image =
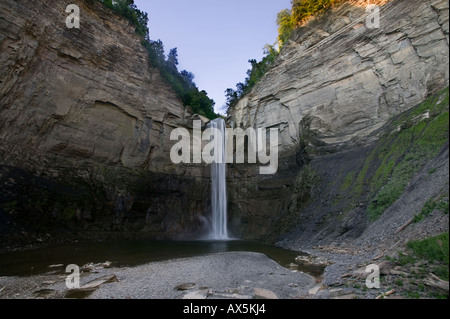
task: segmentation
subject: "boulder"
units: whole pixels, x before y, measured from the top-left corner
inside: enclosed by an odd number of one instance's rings
[[[275,293],[269,290],[261,288],[254,288],[254,299],[279,299]]]

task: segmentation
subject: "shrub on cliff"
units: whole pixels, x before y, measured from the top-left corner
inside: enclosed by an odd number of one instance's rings
[[[99,0],[106,6],[124,17],[130,21],[136,28],[136,33],[141,36],[147,39],[149,38],[149,30],[147,26],[149,21],[147,13],[139,10],[135,5],[133,0]]]
[[[247,78],[245,79],[245,83],[239,83],[236,85],[236,89],[229,88],[225,91],[226,99],[226,108],[228,109],[235,106],[239,100],[241,98],[247,94],[253,88],[272,66],[273,63],[278,53],[274,46],[266,45],[265,50],[265,55],[263,59],[259,62],[254,59],[249,60],[251,67],[247,72]]]
[[[302,24],[310,18],[310,17],[315,16],[323,12],[332,6],[336,3],[343,0],[291,0],[292,6],[291,10],[286,9],[281,11],[278,15],[277,20],[278,30],[279,34],[278,39],[279,45],[282,46],[288,41],[291,35],[293,30],[298,26]]]
[[[241,98],[245,96],[256,84],[272,66],[275,59],[280,49],[287,43],[291,36],[294,29],[311,17],[323,12],[334,4],[342,0],[291,0],[292,9],[285,9],[278,13],[276,22],[278,26],[278,50],[273,46],[267,44],[265,57],[259,63],[255,60],[248,60],[252,67],[247,72],[248,76],[244,83],[241,82],[236,85],[236,89],[229,88],[225,91],[226,99],[226,104],[225,106],[227,110],[235,106]]]
[[[194,113],[213,119],[217,117],[214,111],[215,102],[209,98],[205,91],[200,91],[193,81],[194,76],[191,72],[185,71],[179,72],[177,67],[178,63],[178,54],[176,48],[172,48],[166,60],[164,50],[164,46],[161,40],[154,41],[150,40],[148,25],[148,14],[139,10],[135,5],[133,0],[100,0],[104,5],[129,20],[131,24],[136,27],[136,32],[142,39],[142,44],[147,50],[151,64],[159,70],[163,78],[174,90],[185,106],[190,106]]]

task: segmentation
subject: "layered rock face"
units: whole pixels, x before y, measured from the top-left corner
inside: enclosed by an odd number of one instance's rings
[[[260,81],[229,113],[228,124],[237,127],[257,127],[278,128],[280,132],[280,164],[278,173],[272,176],[260,176],[252,166],[231,166],[229,177],[231,219],[237,233],[242,236],[265,238],[278,235],[295,226],[289,216],[296,216],[297,229],[303,227],[305,239],[318,232],[322,224],[331,227],[329,233],[340,228],[339,223],[330,226],[327,213],[334,211],[332,194],[317,194],[316,184],[326,181],[334,185],[333,179],[340,174],[359,168],[372,149],[371,143],[388,129],[384,126],[392,117],[411,108],[420,103],[428,96],[448,86],[449,78],[449,14],[447,1],[398,0],[394,1],[378,1],[380,24],[376,27],[376,17],[369,16],[375,11],[366,9],[372,1],[348,1],[337,6],[323,15],[315,18],[294,32],[289,44],[283,48],[273,67]],[[367,217],[362,209],[343,233],[347,232],[358,224],[358,230],[354,232],[355,237],[367,224]],[[309,215],[301,217],[311,197],[315,193],[317,205],[308,209]],[[328,162],[340,158],[340,164]],[[322,157],[334,153],[336,157]]]
[[[133,27],[121,17],[113,14],[97,2],[81,2],[81,29],[70,29],[66,27],[65,3],[58,1],[40,1],[31,5],[26,1],[2,1],[1,39],[1,134],[2,161],[16,165],[28,157],[53,154],[75,160],[86,159],[105,164],[121,164],[126,167],[137,168],[154,166],[161,170],[161,163],[166,163],[169,144],[167,131],[183,122],[184,107],[161,78],[157,70],[150,67],[147,53],[136,36]],[[164,157],[163,161],[158,161],[158,157]]]
[[[238,105],[231,110],[232,121],[235,126],[279,127],[281,134],[281,145],[285,151],[299,143],[301,136],[308,133],[314,137],[310,142],[318,146],[343,143],[360,139],[377,129],[391,117],[423,101],[425,97],[444,87],[449,78],[448,67],[449,33],[448,24],[448,2],[438,0],[428,1],[410,0],[387,1],[380,1],[379,28],[375,28],[375,20],[367,17],[366,8],[372,1],[349,1],[298,29],[288,45],[282,50],[276,65]]]
[[[61,1],[23,1],[1,0],[0,8],[0,164],[29,171],[41,176],[68,180],[69,185],[79,176],[85,180],[98,181],[107,194],[104,199],[110,201],[108,209],[116,214],[113,224],[122,225],[137,198],[131,186],[142,188],[139,222],[131,229],[152,233],[179,233],[189,228],[195,216],[205,214],[207,201],[203,168],[175,166],[170,161],[170,150],[174,142],[170,141],[171,130],[190,122],[186,118],[187,111],[168,84],[163,81],[158,70],[151,66],[148,55],[134,29],[126,20],[105,7],[98,1],[77,1],[80,11],[80,28],[67,28],[66,3]],[[86,207],[73,207],[73,211],[84,210],[89,217],[97,204],[90,202]],[[22,175],[3,169],[2,180],[7,180],[9,175]],[[11,201],[17,194],[12,192],[4,201]]]
[[[173,143],[169,137],[173,128],[192,125],[192,119],[178,98],[153,67],[132,26],[97,1],[85,0],[77,2],[81,10],[81,29],[69,29],[66,25],[66,2],[50,1],[1,0],[0,8],[0,220],[9,225],[16,223],[42,227],[41,232],[61,225],[95,238],[112,236],[169,237],[201,233],[208,224],[209,206],[209,168],[204,165],[173,165],[169,156]],[[393,0],[375,2],[380,5],[380,28],[368,28],[366,8],[369,1],[348,1],[297,30],[288,45],[284,47],[274,67],[230,113],[229,124],[236,127],[280,128],[280,153],[278,174],[261,176],[256,165],[231,164],[228,171],[229,225],[232,236],[256,239],[271,239],[286,232],[296,221],[305,229],[304,236],[317,233],[317,221],[327,223],[327,213],[317,216],[313,206],[300,220],[290,217],[300,214],[317,191],[314,187],[329,169],[336,171],[364,166],[364,157],[371,153],[371,141],[376,140],[389,118],[416,105],[448,84],[448,1]],[[347,223],[350,228],[364,218],[362,213]],[[328,210],[331,194],[322,196]],[[335,157],[322,157],[332,151]],[[353,147],[350,153],[339,152]],[[339,178],[346,178],[343,170]]]

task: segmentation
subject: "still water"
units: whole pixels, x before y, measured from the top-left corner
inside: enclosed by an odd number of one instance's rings
[[[235,240],[227,241],[131,241],[109,242],[94,242],[66,244],[27,251],[0,253],[0,276],[25,276],[41,274],[51,271],[50,265],[61,264],[65,265],[74,264],[81,266],[88,263],[102,263],[109,260],[113,267],[124,267],[135,266],[151,262],[205,255],[222,252],[243,251],[263,253],[285,267],[298,270],[316,276],[322,274],[323,268],[319,267],[307,267],[296,264],[295,260],[297,256],[306,254],[256,242]]]

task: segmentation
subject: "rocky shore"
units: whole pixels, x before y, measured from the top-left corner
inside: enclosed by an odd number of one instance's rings
[[[136,267],[118,268],[111,268],[109,263],[81,266],[80,289],[70,290],[66,287],[66,279],[69,274],[64,273],[64,265],[50,265],[49,272],[43,275],[27,277],[0,277],[0,299],[34,299],[38,298],[53,299],[69,298],[116,299],[288,299],[299,298],[308,294],[308,290],[316,286],[316,280],[310,275],[283,267],[263,254],[247,252],[229,252],[210,255],[151,263]]]
[[[228,252],[149,263],[133,267],[116,267],[109,262],[96,264],[90,263],[80,267],[80,288],[70,290],[65,283],[70,273],[65,273],[66,265],[50,265],[46,274],[23,277],[0,277],[0,299],[169,299],[394,299],[417,298],[436,298],[448,296],[448,283],[433,275],[445,265],[421,258],[415,258],[412,253],[403,247],[399,247],[379,256],[374,256],[373,252],[361,249],[330,246],[318,246],[308,251],[309,255],[299,256],[296,260],[297,264],[321,266],[325,267],[324,273],[314,276],[299,271],[294,267],[284,268],[264,254],[249,252]],[[367,287],[367,280],[373,273],[367,267],[373,265],[379,268],[379,287]]]

